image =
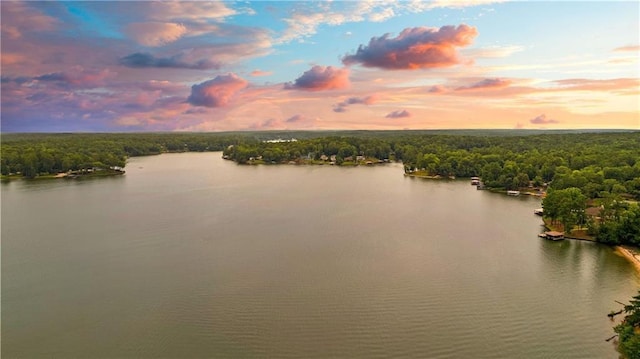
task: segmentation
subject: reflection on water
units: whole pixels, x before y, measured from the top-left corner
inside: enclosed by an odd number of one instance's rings
[[[532,211],[540,206],[539,199],[525,196],[518,198],[477,190],[466,181],[435,181],[403,177],[401,165],[348,168],[313,166],[240,166],[220,159],[220,153],[185,153],[131,159],[124,176],[83,181],[20,181],[2,184],[2,355],[9,357],[444,357],[493,358],[497,357],[556,358],[617,357],[610,343],[603,342],[613,332],[606,314],[635,293],[640,281],[632,267],[608,247],[588,242],[570,241],[552,242],[539,239],[540,219]]]

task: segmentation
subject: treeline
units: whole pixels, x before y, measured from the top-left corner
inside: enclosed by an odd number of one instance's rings
[[[4,175],[19,173],[25,177],[103,166],[124,166],[127,157],[173,152],[196,151],[224,151],[225,156],[241,164],[260,157],[262,163],[280,163],[304,159],[318,161],[326,157],[335,156],[336,164],[353,164],[357,155],[373,160],[389,159],[403,162],[406,172],[422,172],[428,175],[467,177],[480,176],[487,187],[513,189],[531,185],[539,186],[552,181],[554,189],[577,188],[588,198],[605,197],[609,192],[628,197],[640,198],[640,132],[568,133],[551,133],[504,131],[372,131],[322,132],[307,131],[300,132],[161,133],[107,134],[2,134],[0,172]],[[298,140],[283,142],[266,142],[273,139]]]
[[[319,160],[323,156],[336,156],[336,164],[341,164],[357,155],[373,159],[388,159],[403,161],[406,173],[421,172],[427,175],[467,177],[480,176],[487,187],[495,188],[516,189],[530,185],[539,186],[554,180],[556,189],[576,187],[591,199],[610,192],[640,197],[640,132],[614,133],[597,133],[490,136],[439,134],[418,134],[394,132],[390,133],[379,133],[375,136],[330,136],[297,141],[272,143],[264,142],[245,143],[226,149],[224,154],[238,163],[247,163],[252,159],[261,158],[262,163],[280,163],[305,159]]]
[[[329,137],[313,138],[302,140],[284,140],[280,142],[270,142],[262,141],[251,143],[244,143],[227,147],[223,153],[227,158],[242,164],[252,161],[259,157],[261,158],[261,163],[274,164],[292,161],[299,161],[303,159],[320,161],[323,155],[328,157],[335,156],[338,166],[346,161],[353,162],[353,157],[361,155],[369,158],[382,159],[392,159],[396,158],[393,148],[395,144],[394,140],[387,139],[364,137],[353,137],[327,136]]]
[[[514,189],[527,186],[531,181],[535,187],[553,181],[556,188],[580,187],[587,196],[595,196],[602,191],[611,191],[614,183],[620,185],[615,190],[640,196],[640,132],[626,134],[616,133],[605,134],[597,133],[522,136],[513,137],[467,137],[459,140],[448,136],[439,140],[425,138],[412,146],[405,146],[402,153],[407,170],[424,169],[430,174],[462,176],[479,175],[487,187]]]
[[[4,176],[13,175],[19,175],[29,178],[33,178],[37,176],[92,168],[125,167],[127,157],[159,154],[164,152],[209,151],[220,151],[230,144],[245,142],[257,141],[241,134],[157,133],[145,134],[137,133],[135,134],[2,134],[1,139],[0,173]]]

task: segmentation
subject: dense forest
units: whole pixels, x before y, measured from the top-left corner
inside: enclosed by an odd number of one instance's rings
[[[125,167],[127,157],[173,152],[198,151],[223,151],[223,156],[240,164],[279,164],[284,163],[307,164],[362,165],[401,161],[407,174],[441,177],[464,177],[479,176],[487,188],[508,190],[523,189],[538,189],[548,193],[543,202],[546,218],[569,232],[576,228],[585,228],[588,234],[605,243],[640,245],[640,210],[636,202],[640,197],[640,131],[620,131],[610,132],[463,130],[459,131],[346,131],[183,133],[75,134],[1,134],[1,172],[4,178],[18,176],[30,178],[93,168]]]
[[[137,133],[133,134],[2,134],[0,171],[3,176],[14,175],[18,174],[23,177],[32,178],[43,175],[100,167],[124,167],[128,157],[160,154],[165,152],[210,151],[220,151],[231,144],[256,142],[255,139],[230,133],[224,134],[170,133]]]

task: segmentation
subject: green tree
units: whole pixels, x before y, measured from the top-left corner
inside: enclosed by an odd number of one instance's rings
[[[502,169],[501,169],[500,165],[496,162],[489,162],[482,167],[481,174],[482,178],[486,185],[491,187],[495,186],[499,186],[498,180]]]
[[[560,207],[562,198],[560,194],[558,194],[556,190],[550,189],[547,193],[546,197],[543,199],[542,203],[544,210],[544,217],[549,218],[552,222],[556,222],[558,220],[560,213]]]
[[[433,175],[437,174],[437,170],[440,164],[440,160],[438,156],[432,153],[427,153],[422,156],[418,161],[417,168],[424,168],[429,174]]]
[[[631,244],[636,246],[640,246],[640,206],[636,205],[632,205],[629,209],[622,214],[619,224],[617,235],[621,242]]]
[[[613,329],[619,335],[618,346],[618,350],[624,358],[631,359],[640,359],[640,290],[638,294],[631,299],[629,304],[624,306],[624,311],[626,315],[623,321]]]
[[[585,211],[587,198],[582,193],[579,188],[572,187],[564,189],[558,190],[553,190],[549,192],[543,201],[544,214],[553,221],[559,220],[563,225],[565,232],[569,233],[576,224],[582,224],[586,223]]]
[[[559,216],[564,228],[565,232],[569,233],[576,224],[584,224],[586,220],[585,211],[587,198],[582,193],[579,188],[571,187],[566,189],[557,191],[561,193],[561,199],[560,212]]]
[[[337,155],[338,156],[344,159],[344,158],[348,157],[353,156],[355,155],[357,151],[355,147],[351,145],[345,145],[341,147],[340,148]]]

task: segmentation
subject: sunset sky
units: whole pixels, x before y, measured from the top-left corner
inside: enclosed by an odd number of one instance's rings
[[[43,2],[1,1],[1,132],[138,131],[205,131],[299,129],[396,129],[521,128],[530,129],[617,128],[640,129],[640,2],[574,1],[499,2],[482,0],[428,1],[301,1],[173,2],[129,1]]]

